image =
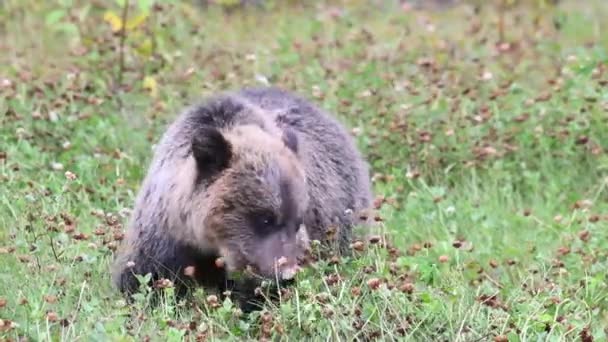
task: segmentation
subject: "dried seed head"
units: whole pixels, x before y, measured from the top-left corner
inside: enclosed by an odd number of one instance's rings
[[[271,323],[272,321],[272,316],[270,312],[267,311],[263,313],[260,318],[263,324],[264,323]]]
[[[215,295],[209,295],[208,297],[207,295],[206,302],[207,304],[214,308],[218,306],[219,306],[218,301],[218,297]]]
[[[330,274],[329,276],[325,277],[325,280],[328,285],[328,286],[332,286],[340,282],[341,280],[341,278],[339,274]]]
[[[414,290],[414,284],[408,282],[403,284],[399,287],[399,289],[401,292],[411,294]]]
[[[66,171],[65,173],[65,177],[69,180],[72,181],[76,179],[77,177],[75,173],[74,175],[74,173],[70,171]]]
[[[88,235],[84,233],[77,233],[72,235],[72,238],[76,240],[88,240]],[[67,226],[66,229],[67,231]]]
[[[340,258],[338,256],[334,255],[330,258],[329,263],[331,265],[338,265],[340,262]]]
[[[361,241],[355,241],[349,246],[353,249],[357,251],[363,251],[365,247],[363,242]]]
[[[56,322],[60,319],[59,318],[58,314],[52,311],[48,311],[46,315],[46,319],[50,322]]]
[[[280,288],[281,296],[284,300],[288,300],[292,298],[293,296],[293,292],[291,289],[285,288]]]
[[[382,206],[386,201],[386,200],[383,196],[379,196],[374,199],[373,206],[374,209],[380,209]]]
[[[334,314],[334,310],[329,307],[324,307],[322,311],[322,313],[325,318],[329,318],[333,316]]]
[[[173,284],[169,279],[164,278],[157,280],[154,284],[156,288],[169,288],[173,287]]]
[[[329,294],[325,293],[326,292],[322,292],[315,295],[315,299],[320,303],[326,304],[329,300]]]
[[[370,274],[374,272],[375,271],[375,267],[371,265],[368,265],[363,267],[363,272],[367,274]]]
[[[372,278],[367,281],[367,285],[373,290],[374,290],[378,289],[381,283],[380,279],[376,278]]]
[[[44,301],[50,304],[56,303],[58,299],[57,298],[56,296],[52,295],[46,295],[42,298],[44,298]]]
[[[370,244],[378,244],[376,243],[380,242],[381,238],[379,235],[372,235],[374,236],[370,236],[368,240]]]
[[[590,236],[590,232],[588,230],[584,230],[580,232],[579,231],[578,237],[579,235],[579,239],[585,242],[587,242],[589,240]]]

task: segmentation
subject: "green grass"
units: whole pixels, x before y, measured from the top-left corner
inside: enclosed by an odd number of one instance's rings
[[[120,68],[120,37],[103,18],[107,10],[121,17],[121,9],[115,2],[29,1],[8,0],[0,6],[0,336],[5,340],[150,340],[154,341],[256,339],[312,340],[519,341],[605,340],[608,336],[608,54],[608,3],[602,0],[565,1],[557,7],[539,9],[528,3],[505,11],[504,42],[498,49],[497,9],[486,3],[477,14],[467,5],[434,11],[347,5],[339,12],[328,5],[274,7],[265,11],[250,9],[226,13],[213,6],[204,11],[183,1],[164,2],[126,35],[122,84],[116,83]],[[172,118],[185,106],[213,92],[261,83],[261,78],[314,99],[356,131],[359,145],[373,166],[376,194],[383,199],[381,228],[393,247],[365,244],[365,250],[335,265],[322,262],[300,275],[297,286],[285,290],[280,307],[269,302],[265,311],[244,317],[227,301],[213,309],[200,289],[194,302],[148,306],[145,296],[129,307],[110,283],[109,264],[151,156],[151,148]],[[147,8],[147,0],[129,10],[131,19]]]

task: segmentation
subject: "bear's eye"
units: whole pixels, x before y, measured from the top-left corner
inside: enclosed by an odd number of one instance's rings
[[[276,224],[276,220],[274,216],[275,215],[269,214],[265,214],[267,215],[263,215],[261,219],[262,224],[266,226],[273,226]]]
[[[258,212],[253,214],[252,216],[254,228],[258,233],[264,235],[270,233],[276,229],[278,224],[276,215],[271,212],[264,211],[262,212]]]

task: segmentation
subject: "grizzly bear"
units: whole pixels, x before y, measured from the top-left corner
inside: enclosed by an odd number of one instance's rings
[[[113,268],[113,282],[125,295],[137,291],[140,285],[135,275],[151,274],[151,282],[168,278],[181,294],[193,284],[223,290],[250,291],[246,284],[258,284],[251,279],[275,279],[289,281],[299,269],[312,240],[325,241],[329,229],[335,230],[336,253],[347,252],[353,227],[357,225],[355,213],[371,206],[372,196],[368,166],[343,125],[329,114],[302,97],[281,89],[269,88],[250,88],[218,94],[186,109],[169,127],[157,145],[146,176],[139,190],[124,240],[117,253]],[[247,270],[248,276],[238,281],[230,275]],[[248,296],[244,294],[239,303],[245,307]]]

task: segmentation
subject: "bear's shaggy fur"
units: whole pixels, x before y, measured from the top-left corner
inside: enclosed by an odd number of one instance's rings
[[[370,207],[372,197],[368,167],[344,127],[327,113],[301,97],[277,88],[257,88],[219,94],[183,112],[167,130],[156,148],[150,167],[139,191],[124,241],[117,254],[113,269],[113,282],[125,295],[136,291],[140,285],[134,275],[151,273],[153,281],[163,278],[171,280],[181,293],[193,279],[197,285],[226,289],[231,287],[230,273],[246,269],[266,279],[290,279],[298,268],[298,262],[309,246],[309,240],[324,241],[328,228],[337,229],[338,250],[343,252],[348,248],[353,222],[353,213]],[[217,257],[223,258],[224,266],[216,263]]]

